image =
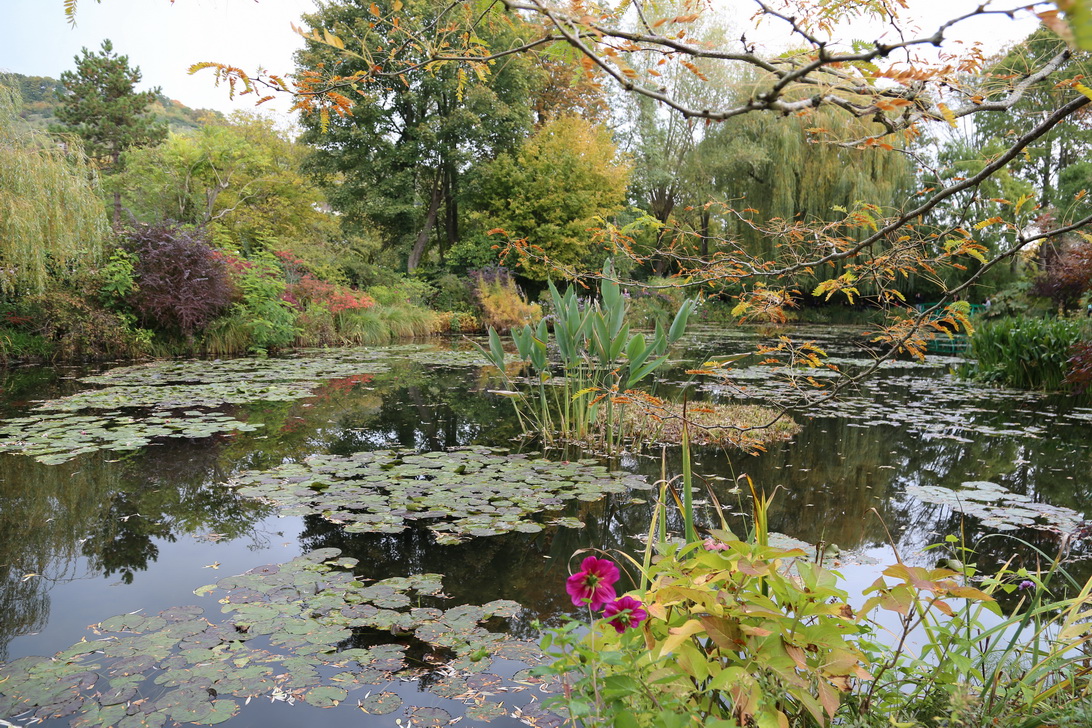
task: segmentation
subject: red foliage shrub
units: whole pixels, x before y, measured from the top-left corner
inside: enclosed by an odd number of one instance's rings
[[[303,311],[311,303],[319,305],[334,314],[349,310],[358,310],[372,308],[376,302],[365,293],[317,279],[308,273],[304,273],[297,282],[289,284],[283,298],[298,309]]]
[[[1085,239],[1068,239],[1057,247],[1043,251],[1041,258],[1042,271],[1036,279],[1032,291],[1037,295],[1050,298],[1054,305],[1068,310],[1074,307],[1084,292],[1092,288],[1092,242]],[[1045,224],[1052,224],[1048,218]]]
[[[1070,351],[1071,356],[1067,362],[1066,384],[1073,388],[1074,393],[1084,394],[1092,383],[1092,342],[1083,342],[1074,346]]]
[[[232,298],[232,287],[224,255],[213,250],[200,233],[169,224],[139,225],[128,233],[127,248],[138,258],[135,267],[137,287],[130,301],[143,323],[189,335],[204,328],[230,305]]]

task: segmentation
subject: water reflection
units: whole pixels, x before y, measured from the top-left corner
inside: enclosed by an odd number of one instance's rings
[[[261,427],[257,431],[197,440],[169,439],[124,457],[96,452],[62,465],[46,466],[20,455],[0,455],[0,658],[11,638],[48,628],[51,586],[87,577],[84,591],[102,601],[106,578],[134,584],[169,550],[184,548],[184,536],[208,535],[233,553],[268,546],[259,530],[272,509],[243,499],[221,485],[239,470],[267,468],[318,453],[344,454],[400,446],[432,451],[473,444],[514,446],[519,430],[509,401],[487,393],[495,384],[487,367],[437,367],[391,355],[386,373],[357,375],[327,382],[306,400],[261,403],[219,410]],[[909,485],[957,486],[964,481],[987,480],[1040,501],[1083,511],[1092,493],[1092,452],[1087,419],[1064,400],[1003,395],[953,381],[942,369],[899,366],[884,372],[842,410],[794,413],[804,428],[792,442],[775,444],[758,456],[708,449],[694,453],[701,501],[707,484],[732,515],[732,526],[745,532],[750,503],[735,479],[745,473],[767,494],[777,489],[770,528],[811,543],[836,543],[844,551],[882,551],[892,537],[903,556],[924,563],[935,557],[922,551],[948,534],[961,534],[978,549],[981,565],[999,564],[1014,551],[1014,540],[995,536],[946,507],[921,503],[904,492]],[[506,597],[526,606],[514,630],[532,638],[531,619],[551,620],[572,608],[562,586],[573,552],[589,547],[639,552],[653,506],[619,494],[594,503],[572,502],[564,513],[585,522],[585,529],[551,528],[537,534],[513,533],[437,547],[428,531],[413,528],[394,535],[350,533],[316,515],[305,518],[301,548],[335,547],[360,560],[363,577],[376,579],[418,572],[440,572],[453,602],[483,602]],[[25,369],[9,376],[0,399],[4,415],[22,414],[30,400],[70,393],[77,384],[46,369]],[[754,348],[751,332],[694,337],[691,360]],[[838,357],[856,357],[860,342],[836,331],[809,335]],[[1011,534],[1052,555],[1062,545],[1053,533],[1028,528]],[[661,475],[659,454],[624,458],[624,466],[655,480]],[[677,449],[667,453],[667,473],[672,476],[682,469]],[[659,386],[666,391],[688,380],[681,368]],[[706,527],[717,522],[708,504],[698,510]],[[690,385],[691,396],[722,396],[715,388],[698,393],[699,383]],[[83,625],[111,615],[88,612]],[[549,453],[559,460],[579,453]],[[930,412],[928,422],[913,413]],[[270,560],[253,555],[255,565]]]
[[[152,567],[163,544],[174,542],[180,534],[213,533],[228,540],[253,535],[253,524],[270,513],[270,507],[245,500],[219,485],[227,476],[220,457],[221,438],[198,441],[174,441],[171,447],[153,447],[116,461],[87,456],[63,465],[45,466],[23,456],[0,455],[0,605],[0,655],[4,655],[10,638],[44,628],[49,612],[49,589],[54,585],[100,574],[104,577],[118,575],[124,584],[131,584],[138,573]]]

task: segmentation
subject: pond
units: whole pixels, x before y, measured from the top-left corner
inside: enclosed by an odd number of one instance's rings
[[[493,392],[497,375],[467,342],[453,339],[370,349],[298,352],[287,358],[78,368],[17,368],[4,373],[0,407],[0,683],[0,716],[13,724],[157,726],[185,722],[234,726],[366,725],[555,725],[557,719],[541,709],[542,686],[524,670],[535,659],[536,621],[549,623],[572,608],[562,585],[575,550],[587,547],[641,551],[662,462],[659,449],[602,463],[577,452],[538,453],[522,443],[510,402]],[[751,507],[739,485],[742,474],[775,498],[770,528],[818,548],[845,574],[850,590],[873,581],[879,563],[936,561],[925,547],[955,533],[976,547],[980,564],[999,563],[1025,542],[1051,555],[1066,548],[1074,571],[1087,578],[1083,539],[1092,468],[1092,410],[1061,398],[981,387],[954,375],[962,360],[951,357],[892,362],[834,401],[821,401],[831,369],[792,373],[744,359],[723,380],[685,374],[708,358],[776,346],[783,331],[698,328],[674,354],[675,366],[655,385],[659,394],[714,401],[779,402],[806,395],[813,403],[793,411],[801,432],[758,453],[701,448],[694,454],[702,516],[711,524],[706,487],[737,516]],[[786,333],[815,343],[842,372],[868,365],[871,355],[861,329],[811,327]],[[679,453],[668,449],[665,469],[679,473]]]

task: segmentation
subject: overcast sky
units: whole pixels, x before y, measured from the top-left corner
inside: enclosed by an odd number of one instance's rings
[[[253,96],[230,101],[225,87],[215,88],[212,73],[207,70],[189,77],[186,69],[195,62],[212,61],[228,63],[250,71],[260,66],[282,73],[292,71],[292,55],[304,42],[289,26],[315,7],[314,0],[177,0],[173,5],[167,0],[83,0],[79,2],[76,28],[70,27],[64,14],[62,0],[0,0],[0,70],[58,78],[63,71],[74,68],[74,58],[84,46],[96,51],[106,37],[112,40],[116,52],[129,56],[130,64],[141,68],[144,87],[160,86],[164,94],[194,108],[211,108],[226,112],[253,107]]]
[[[145,87],[160,86],[165,95],[194,108],[211,108],[226,112],[252,107],[253,97],[229,101],[226,88],[215,88],[210,70],[189,77],[186,70],[194,62],[217,61],[252,70],[261,66],[283,74],[292,71],[292,53],[302,45],[302,40],[289,26],[315,7],[314,0],[179,0],[172,5],[168,0],[80,0],[76,28],[70,27],[64,15],[62,0],[0,0],[0,71],[55,77],[74,66],[73,58],[84,47],[97,50],[104,38],[112,39],[116,51],[129,56],[131,64],[141,68]],[[970,22],[951,35],[982,41],[990,53],[1025,36],[1036,26],[1032,19],[1017,24],[1001,17]],[[915,15],[924,18],[923,30],[933,32],[936,23],[974,8],[980,0],[909,0]],[[769,21],[761,34],[748,33],[749,37],[777,42],[783,25]],[[288,108],[287,100],[279,100],[279,108]],[[735,4],[740,0],[718,0]],[[739,26],[748,27],[744,17]]]

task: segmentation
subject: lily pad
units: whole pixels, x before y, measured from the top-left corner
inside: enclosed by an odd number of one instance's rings
[[[957,490],[936,486],[910,485],[905,492],[921,501],[945,506],[969,516],[980,519],[983,525],[996,530],[1014,530],[1018,528],[1029,528],[1071,534],[1080,529],[1086,522],[1081,514],[1071,509],[1033,501],[1029,496],[1012,492],[998,484],[986,481],[966,481]]]
[[[266,566],[223,579],[207,593],[227,617],[221,624],[207,620],[200,607],[177,607],[155,615],[127,614],[105,620],[93,628],[98,639],[80,643],[59,654],[57,659],[23,658],[4,666],[0,700],[14,714],[28,712],[42,719],[71,716],[73,726],[162,726],[168,723],[218,724],[231,718],[241,709],[240,701],[262,696],[303,701],[318,707],[333,707],[347,699],[349,687],[390,683],[406,668],[407,643],[416,643],[437,659],[433,663],[448,680],[486,670],[501,650],[509,660],[517,644],[505,635],[485,630],[482,625],[493,617],[517,614],[520,605],[505,600],[443,609],[417,605],[443,593],[439,575],[429,574],[386,579],[365,586],[350,570],[356,561],[340,558],[337,549],[321,549],[283,564]],[[377,715],[399,710],[403,701],[394,693],[379,691],[359,702],[363,711]],[[410,715],[420,724],[445,724],[452,716],[432,708],[415,708]],[[367,636],[369,648],[352,647],[356,635]],[[375,643],[381,634],[398,642]],[[437,694],[451,695],[450,688],[441,687]],[[141,700],[140,695],[156,695],[154,700]],[[393,607],[380,609],[375,603],[380,601]],[[399,637],[390,634],[396,624]]]
[[[402,707],[403,701],[401,697],[394,693],[387,691],[372,694],[360,701],[359,706],[363,712],[373,715],[385,715],[393,712]]]
[[[515,531],[533,533],[543,529],[533,518],[541,513],[560,510],[568,500],[597,501],[607,494],[651,487],[643,477],[610,471],[592,461],[558,462],[509,454],[502,450],[481,447],[419,454],[411,451],[391,450],[357,453],[347,457],[314,455],[303,462],[280,466],[271,470],[245,472],[229,481],[242,495],[301,514],[320,515],[352,532],[397,533],[418,522],[432,529],[440,543],[456,543],[470,536],[484,536]],[[564,520],[561,524],[574,527],[580,521]]]
[[[218,361],[164,361],[118,368],[80,380],[86,383],[107,386],[40,403],[35,409],[36,416],[13,419],[0,424],[0,451],[31,455],[44,464],[60,464],[82,454],[104,450],[117,451],[138,450],[160,437],[203,438],[222,433],[254,430],[261,425],[245,423],[223,413],[200,411],[207,408],[264,401],[291,401],[311,396],[327,380],[386,372],[388,367],[377,360],[387,355],[381,350],[358,349],[276,359],[247,358]],[[107,410],[92,414],[86,410]]]

